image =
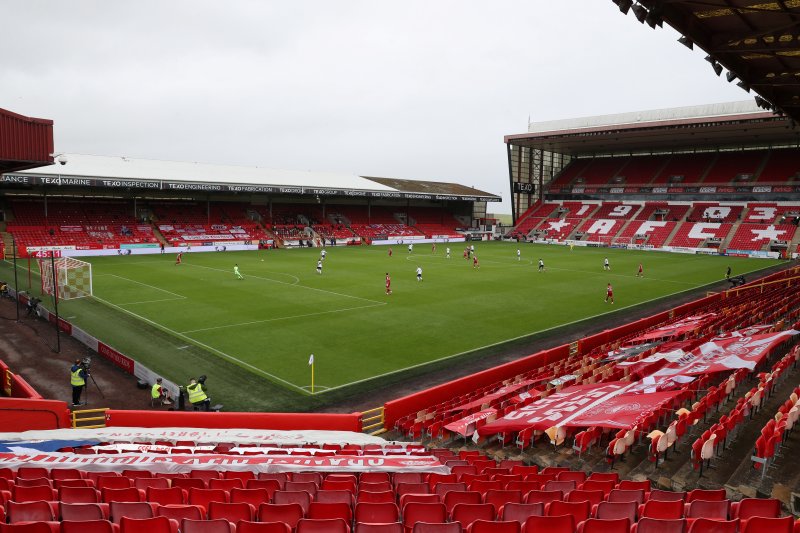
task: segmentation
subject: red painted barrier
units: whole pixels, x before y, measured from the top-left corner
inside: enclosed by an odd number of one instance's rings
[[[106,415],[106,426],[111,427],[190,427],[219,429],[236,428],[288,430],[304,430],[361,431],[361,413],[341,414],[294,413],[246,413],[232,412],[228,413],[200,412],[113,410],[107,410]]]
[[[71,427],[70,416],[66,402],[53,400],[8,398],[0,398],[0,428],[5,432],[15,432],[31,430],[62,429]]]
[[[483,386],[510,378],[524,372],[567,357],[569,353],[569,345],[562,345],[492,368],[451,381],[389,402],[384,404],[384,427],[388,429],[392,428],[396,420],[408,414],[436,404],[458,395],[465,394]]]
[[[30,399],[42,399],[43,397],[22,377],[14,373],[7,364],[0,360],[0,372],[2,380],[2,394],[11,398]]]

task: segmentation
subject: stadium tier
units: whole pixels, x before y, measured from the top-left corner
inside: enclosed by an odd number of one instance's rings
[[[673,247],[696,248],[710,248],[747,251],[794,250],[798,243],[797,225],[800,220],[800,204],[697,202],[693,203],[645,202],[638,203],[565,201],[534,204],[509,233],[509,237],[533,240],[576,241],[645,246],[651,248]],[[538,216],[549,212],[547,217]]]
[[[14,200],[9,203],[6,229],[23,249],[72,246],[82,249],[134,247],[138,245],[157,245],[161,238],[167,246],[179,247],[206,242],[230,243],[241,242],[266,243],[276,239],[280,245],[306,240],[321,244],[336,239],[338,244],[359,244],[362,239],[445,238],[464,238],[459,227],[468,227],[471,223],[458,220],[452,213],[444,208],[331,205],[325,211],[317,204],[275,204],[271,206],[230,202],[159,201],[148,203],[118,202],[63,202],[35,200]]]
[[[551,193],[568,187],[628,186],[669,185],[680,187],[701,185],[730,186],[757,182],[761,184],[783,185],[797,178],[800,171],[800,149],[777,149],[773,150],[750,150],[742,152],[728,152],[666,155],[662,156],[634,156],[599,158],[577,158],[566,166],[550,185]]]

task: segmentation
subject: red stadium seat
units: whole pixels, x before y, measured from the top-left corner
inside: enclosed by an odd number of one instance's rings
[[[398,522],[400,515],[399,507],[393,503],[377,503],[361,502],[356,505],[354,518],[357,523],[385,523]]]
[[[634,502],[638,505],[644,503],[645,499],[645,491],[640,489],[615,489],[610,492],[607,498],[607,501],[612,502]]]
[[[447,523],[415,522],[413,528],[408,530],[412,533],[461,533],[464,531],[460,523]]]
[[[739,520],[729,520],[731,521],[706,518],[696,518],[691,523],[688,533],[739,533]]]
[[[62,520],[75,521],[83,521],[108,520],[109,516],[109,507],[103,504],[91,503],[67,503],[61,502],[59,506],[60,515]]]
[[[441,523],[446,522],[447,518],[447,513],[445,505],[441,503],[419,503],[413,502],[408,504],[402,509],[404,527],[410,528],[418,522]]]
[[[521,524],[516,521],[495,521],[481,520],[479,519],[471,524],[468,529],[468,533],[520,533],[521,529]]]
[[[244,482],[240,479],[219,479],[215,478],[208,481],[208,485],[209,489],[219,489],[229,491],[235,488],[244,488]]]
[[[107,520],[98,519],[94,520],[80,520],[76,521],[70,520],[63,520],[60,525],[60,533],[116,533],[120,530],[117,525],[113,524]]]
[[[393,503],[396,502],[396,494],[392,491],[385,491],[375,492],[361,491],[357,493],[356,499],[357,503],[362,502],[378,503],[389,502]],[[480,495],[478,495],[479,499]]]
[[[458,504],[452,509],[450,520],[454,522],[459,522],[465,529],[476,520],[481,520],[494,521],[496,516],[495,508],[490,504]]]
[[[164,489],[170,487],[169,480],[164,478],[146,477],[139,478],[134,478],[133,483],[134,488],[147,491],[147,489],[152,488],[157,488]]]
[[[604,500],[605,496],[602,490],[587,490],[577,489],[568,493],[567,500],[569,502],[575,502],[588,501],[592,505],[598,504]]]
[[[331,503],[319,502],[313,501],[310,505],[308,512],[306,514],[306,518],[315,519],[340,519],[349,525],[352,521],[352,509],[349,503]]]
[[[663,501],[678,501],[685,502],[687,494],[688,493],[676,491],[668,491],[657,489],[653,489],[649,494],[648,500]]]
[[[592,506],[589,501],[573,502],[556,501],[550,503],[545,506],[545,512],[546,516],[556,516],[569,515],[573,517],[576,523],[578,523],[587,519],[591,516],[591,510]]]
[[[632,525],[630,533],[684,533],[686,529],[686,521],[683,519],[667,519],[645,518],[640,518],[636,523]]]
[[[748,519],[754,517],[776,518],[780,516],[780,509],[781,505],[779,500],[775,499],[759,498],[743,498],[742,501],[731,503],[731,518],[738,518],[742,520]]]
[[[25,479],[48,478],[51,476],[50,475],[47,469],[42,467],[19,467],[16,474],[16,480]]]
[[[342,519],[300,519],[294,533],[350,533],[350,526]]]
[[[313,501],[327,503],[345,503],[352,507],[354,502],[354,493],[344,490],[319,490]]]
[[[687,495],[686,503],[690,503],[696,500],[715,501],[727,500],[726,490],[724,489],[697,489],[690,491]]]
[[[150,518],[154,517],[153,507],[148,502],[111,502],[109,506],[110,508],[110,519],[114,524],[119,524],[122,517],[141,519]]]
[[[685,504],[685,516],[688,518],[705,518],[723,520],[728,520],[730,513],[730,501],[726,500],[722,501],[715,501],[695,500],[690,503]]]
[[[53,484],[49,478],[45,477],[39,478],[17,478],[15,484],[18,486],[23,487],[44,486],[52,488]]]
[[[509,503],[503,506],[500,517],[504,521],[510,521],[514,520],[523,525],[529,516],[544,516],[544,504],[540,503],[523,503],[519,504],[515,503]]]
[[[624,502],[602,502],[593,507],[593,517],[600,519],[615,519],[624,518],[628,519],[631,524],[637,521],[637,503],[632,501]]]
[[[190,505],[197,505],[207,509],[210,503],[214,501],[221,502],[229,502],[230,496],[227,491],[220,489],[204,489],[190,488],[188,494],[188,501]]]
[[[180,533],[236,533],[236,527],[228,521],[223,519],[195,520],[184,519],[181,523],[180,529]]]
[[[576,530],[575,522],[572,516],[568,515],[560,516],[533,516],[528,518],[523,526],[522,533],[574,533]]]
[[[277,491],[273,496],[272,503],[279,504],[296,504],[300,505],[303,511],[303,514],[307,513],[311,503],[311,496],[308,492],[302,491]]]
[[[29,523],[13,524],[0,524],[0,533],[59,533],[60,527],[59,522],[27,522]]]
[[[61,487],[59,490],[59,500],[66,503],[98,503],[100,500],[100,493],[93,488],[87,487]]]
[[[578,524],[577,533],[629,533],[630,527],[630,521],[626,518],[605,519],[591,518]]]
[[[177,521],[168,519],[162,516],[158,517],[145,519],[138,519],[122,517],[120,524],[120,533],[178,533],[178,525]]]
[[[354,533],[405,533],[402,524],[398,522],[388,523],[362,523],[356,522],[355,526]]]
[[[45,501],[36,501],[20,502],[10,501],[6,503],[6,509],[7,519],[9,523],[31,522],[36,522],[40,521],[44,522],[57,520],[56,519],[53,509],[49,503]]]
[[[255,506],[251,504],[242,502],[235,503],[221,502],[210,502],[207,515],[209,520],[216,520],[221,519],[226,520],[234,524],[241,520],[250,521],[254,520],[255,514]]]
[[[684,503],[681,501],[661,501],[652,499],[639,506],[638,513],[639,517],[645,518],[668,519],[678,519],[683,518],[684,508]]]
[[[119,488],[121,489],[106,488],[101,490],[101,498],[103,503],[120,502],[139,502],[144,501],[143,491],[130,487],[128,488]]]
[[[146,500],[152,503],[157,503],[161,505],[183,505],[187,503],[187,494],[185,490],[177,487],[164,488],[148,487],[146,490]]]
[[[301,505],[297,503],[279,504],[274,504],[264,503],[259,506],[257,513],[257,520],[260,522],[282,522],[289,525],[293,529],[296,527],[297,523],[304,515],[304,511]]]
[[[288,524],[281,522],[258,522],[240,521],[236,526],[236,533],[291,533],[292,529]]]
[[[471,491],[461,492],[452,491],[445,494],[444,501],[448,516],[452,513],[453,508],[458,504],[477,504],[482,503],[482,497],[480,493]]]
[[[542,503],[547,504],[556,501],[561,501],[563,497],[562,491],[531,491],[526,494],[525,499],[525,503]]]
[[[232,489],[230,492],[230,499],[231,503],[248,503],[252,505],[256,508],[262,503],[271,501],[274,492],[271,492],[267,489],[249,489]]]
[[[57,499],[56,491],[49,487],[43,486],[21,487],[16,485],[12,487],[12,500],[20,503],[24,502],[43,501],[53,501]]]
[[[522,503],[523,496],[521,492],[516,490],[488,490],[484,496],[484,503],[488,503],[493,505],[497,514],[499,514],[502,507],[509,503]]]
[[[165,505],[163,506],[159,506],[156,510],[156,516],[162,516],[174,520],[178,523],[184,519],[201,520],[205,519],[206,513],[204,508],[196,505]]]
[[[99,477],[96,485],[98,490],[109,489],[123,489],[133,487],[133,482],[130,478],[121,477],[103,476]]]
[[[743,522],[742,533],[792,533],[794,526],[794,519],[792,516],[771,518],[754,516]]]

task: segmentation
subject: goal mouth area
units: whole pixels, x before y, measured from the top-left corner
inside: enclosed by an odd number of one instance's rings
[[[47,294],[62,300],[69,300],[93,296],[92,264],[85,261],[70,257],[50,257],[38,259],[41,276],[41,288],[42,294]]]

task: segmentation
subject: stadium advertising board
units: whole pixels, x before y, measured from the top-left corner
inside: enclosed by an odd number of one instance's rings
[[[67,176],[33,176],[21,174],[5,174],[0,177],[0,185],[21,185],[30,186],[45,185],[51,187],[78,187],[120,189],[135,189],[198,192],[214,192],[283,194],[319,196],[347,196],[389,199],[406,199],[501,202],[501,197],[494,196],[435,194],[393,191],[375,191],[356,189],[343,189],[231,183],[213,182],[194,182],[159,180],[121,179]]]

